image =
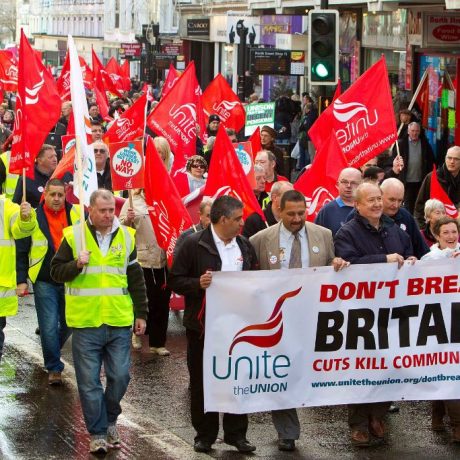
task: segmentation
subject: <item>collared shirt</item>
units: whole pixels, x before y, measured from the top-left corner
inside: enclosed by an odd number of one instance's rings
[[[215,245],[216,245],[222,264],[221,271],[242,271],[243,265],[243,260],[241,251],[235,236],[230,242],[231,243],[226,244],[221,240],[215,231],[213,226],[211,223],[211,230]]]
[[[115,215],[113,222],[111,230],[103,236],[97,229],[96,231],[96,235],[99,248],[104,257],[106,255],[109,249],[112,238],[112,234],[120,227],[120,223],[117,217]],[[91,225],[93,225],[89,216],[88,221]]]
[[[289,264],[291,252],[292,244],[294,240],[294,234],[285,228],[284,224],[281,224],[280,229],[279,241],[280,245],[280,263],[281,269],[289,269]],[[301,246],[301,254],[302,268],[305,268],[309,266],[309,262],[308,239],[306,231],[304,226],[299,230],[299,234]]]

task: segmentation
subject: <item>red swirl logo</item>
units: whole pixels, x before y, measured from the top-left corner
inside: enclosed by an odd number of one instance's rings
[[[260,348],[268,348],[277,345],[281,340],[283,332],[283,320],[281,307],[286,299],[294,297],[303,289],[301,287],[293,291],[288,292],[279,297],[276,303],[273,311],[269,318],[263,323],[247,326],[236,333],[229,349],[229,355],[231,355],[234,347],[239,343],[245,342]]]

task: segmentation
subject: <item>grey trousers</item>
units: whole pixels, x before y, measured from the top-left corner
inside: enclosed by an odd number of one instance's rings
[[[272,416],[272,420],[275,428],[278,434],[279,439],[288,439],[295,440],[299,439],[300,435],[300,423],[298,418],[296,409],[294,408],[292,409],[274,410],[271,412]]]

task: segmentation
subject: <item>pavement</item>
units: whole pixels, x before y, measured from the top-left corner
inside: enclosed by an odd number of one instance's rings
[[[0,365],[0,459],[10,460],[55,459],[88,459],[97,458],[88,452],[89,438],[82,418],[71,355],[70,341],[64,346],[63,355],[66,366],[64,373],[64,385],[60,387],[49,387],[43,365],[39,337],[34,333],[37,324],[33,298],[21,299],[19,315],[7,319],[6,342],[3,359]],[[148,353],[148,344],[144,343],[142,352],[132,351],[132,379],[122,404],[123,412],[118,423],[122,441],[121,449],[108,451],[107,459],[153,459],[157,460],[184,459],[196,460],[209,458],[238,460],[247,457],[222,442],[216,442],[210,455],[198,454],[193,451],[194,430],[191,426],[189,411],[188,377],[186,365],[186,342],[180,314],[171,312],[167,346],[171,353],[169,357],[161,357]],[[416,459],[460,459],[460,446],[450,442],[449,432],[435,433],[430,430],[430,402],[399,402],[400,412],[387,417],[388,434],[383,442],[376,442],[369,448],[363,449],[352,447],[349,442],[346,406],[305,408],[298,411],[302,429],[296,452],[282,453],[277,450],[276,435],[269,413],[250,414],[248,438],[258,449],[251,457],[263,459],[383,459],[387,460]]]

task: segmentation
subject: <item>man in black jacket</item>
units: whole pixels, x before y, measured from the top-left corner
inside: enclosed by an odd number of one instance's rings
[[[423,180],[428,173],[432,170],[435,161],[432,149],[426,137],[420,135],[421,128],[417,122],[413,122],[408,125],[407,136],[398,140],[399,150],[402,161],[399,174],[394,173],[394,163],[388,171],[389,177],[396,177],[404,183],[405,191],[404,204],[410,213],[414,213],[415,202]],[[392,160],[396,159],[397,151],[395,147]]]
[[[204,321],[205,292],[212,282],[212,272],[217,271],[236,271],[257,269],[258,265],[254,249],[246,238],[239,235],[243,222],[243,204],[238,200],[229,196],[221,196],[215,200],[211,208],[211,224],[204,230],[189,236],[183,243],[174,259],[168,280],[169,287],[175,292],[185,296],[184,324],[188,343],[188,362],[190,375],[192,424],[196,431],[194,449],[198,452],[209,452],[218,435],[219,425],[219,414],[215,412],[204,412],[203,377]],[[256,448],[245,439],[249,421],[246,414],[231,414],[226,413],[223,418],[224,442],[234,446],[241,452],[252,452]]]
[[[445,158],[444,164],[438,168],[436,174],[437,174],[438,182],[447,194],[452,203],[458,208],[460,207],[460,146],[453,146],[447,150]],[[424,228],[426,224],[424,214],[424,207],[426,202],[430,197],[432,171],[425,178],[421,186],[416,202],[414,215],[421,229]]]
[[[412,246],[409,236],[389,218],[383,215],[383,207],[382,192],[376,183],[363,183],[356,189],[356,205],[357,213],[352,220],[343,225],[336,234],[334,240],[336,255],[354,264],[387,263],[397,262],[400,268],[405,260],[414,261]],[[348,405],[348,417],[351,430],[351,441],[355,446],[369,446],[369,432],[377,438],[383,438],[385,432],[383,418],[390,406],[390,402],[380,402],[376,403],[352,404]]]

